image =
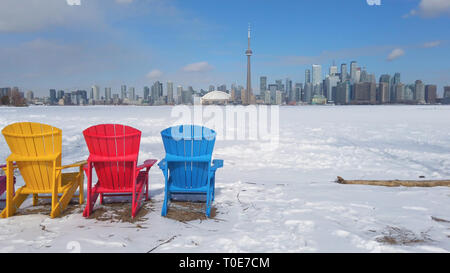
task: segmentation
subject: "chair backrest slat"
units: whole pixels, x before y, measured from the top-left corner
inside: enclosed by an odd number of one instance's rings
[[[101,187],[113,190],[119,190],[128,189],[132,186],[133,180],[133,170],[138,160],[139,149],[141,134],[139,130],[131,127],[118,124],[102,124],[88,128],[83,132],[89,151],[91,155],[113,159],[112,161],[94,162],[94,165],[99,181]],[[131,161],[124,161],[125,156]]]
[[[194,125],[184,125],[182,126],[177,126],[165,129],[161,133],[166,153],[166,154],[186,158],[186,161],[182,162],[170,162],[168,163],[170,175],[172,182],[175,186],[187,189],[192,189],[204,187],[207,183],[208,172],[211,162],[193,162],[190,157],[207,156],[211,159],[215,140],[216,133],[208,128]]]
[[[61,166],[62,136],[62,132],[60,129],[44,124],[28,122],[22,122],[9,125],[2,130],[5,139],[13,155],[33,159],[32,161],[17,162],[19,169],[27,187],[32,190],[44,191],[48,192],[52,190],[53,172],[53,163],[45,160],[40,161],[39,157],[52,156],[56,157],[56,167]]]

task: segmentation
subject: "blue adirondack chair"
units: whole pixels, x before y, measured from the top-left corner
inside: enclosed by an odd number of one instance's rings
[[[217,169],[223,167],[223,160],[212,160],[212,154],[215,142],[216,133],[212,130],[204,127],[193,125],[180,125],[163,130],[161,133],[166,153],[166,157],[158,164],[164,175],[165,179],[165,196],[161,216],[167,216],[168,203],[172,198],[172,194],[206,194],[206,215],[210,218],[211,206],[215,195],[214,191],[215,185],[215,173]]]

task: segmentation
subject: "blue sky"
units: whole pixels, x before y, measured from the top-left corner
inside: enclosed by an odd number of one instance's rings
[[[304,70],[314,63],[323,65],[324,76],[333,61],[338,65],[355,60],[378,78],[383,73],[402,72],[402,82],[411,83],[420,78],[426,83],[436,83],[441,93],[443,85],[450,85],[450,0],[381,0],[381,5],[368,5],[366,0],[242,0],[238,1],[190,0],[80,0],[80,5],[69,6],[65,0],[2,0],[0,4],[0,86],[18,86],[25,91],[32,90],[38,95],[47,95],[50,88],[69,90],[76,89],[89,89],[92,84],[113,88],[113,93],[118,93],[122,84],[135,87],[140,94],[144,85],[150,85],[156,80],[173,81],[175,85],[191,86],[207,89],[210,84],[215,85],[236,83],[245,86],[246,60],[245,53],[248,22],[252,24],[253,73],[252,82],[256,94],[259,87],[259,76],[266,75],[270,82],[289,77],[295,82],[304,82]]]

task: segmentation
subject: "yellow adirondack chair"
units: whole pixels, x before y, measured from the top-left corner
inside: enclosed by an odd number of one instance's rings
[[[48,125],[38,123],[26,122],[10,124],[2,130],[2,132],[11,151],[11,155],[6,160],[7,165],[4,169],[7,177],[7,183],[6,206],[0,215],[3,219],[12,216],[29,195],[33,194],[33,206],[37,205],[39,198],[48,199],[52,198],[51,218],[58,217],[67,206],[70,200],[75,197],[79,197],[79,203],[82,204],[84,200],[83,193],[84,178],[83,169],[83,165],[87,163],[86,161],[64,166],[61,166],[62,138],[62,130]],[[13,194],[13,170],[18,168],[25,182],[25,186],[22,187]],[[78,172],[68,173],[62,173],[62,169],[72,168],[79,167]],[[74,195],[78,187],[79,189],[79,195]],[[39,196],[45,194],[48,196]],[[51,193],[51,197],[47,195]]]

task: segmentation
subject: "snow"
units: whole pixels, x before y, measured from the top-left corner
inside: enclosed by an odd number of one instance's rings
[[[342,185],[333,182],[338,175],[348,179],[418,179],[420,175],[430,179],[450,179],[450,107],[442,106],[306,106],[302,107],[280,107],[280,134],[278,146],[269,142],[249,140],[217,140],[213,158],[225,159],[224,168],[217,170],[215,207],[218,213],[214,219],[182,222],[160,216],[163,197],[164,182],[162,173],[156,166],[150,171],[151,208],[140,223],[102,221],[82,218],[80,207],[60,218],[52,219],[46,214],[31,213],[0,220],[0,252],[146,252],[152,250],[157,252],[450,252],[450,223],[434,219],[450,220],[450,189],[446,187],[426,188],[393,188],[357,185]],[[61,128],[63,132],[63,165],[85,159],[88,154],[82,134],[83,129],[99,123],[123,123],[142,130],[140,161],[151,158],[162,159],[165,155],[159,131],[174,124],[179,117],[171,117],[172,107],[104,106],[69,107],[41,107],[22,108],[0,107],[0,128],[17,121],[43,122]],[[10,151],[1,136],[0,158],[5,159]],[[21,208],[32,209],[31,200],[27,199]],[[23,179],[18,175],[17,186],[23,185]],[[397,243],[388,243],[392,237]]]

